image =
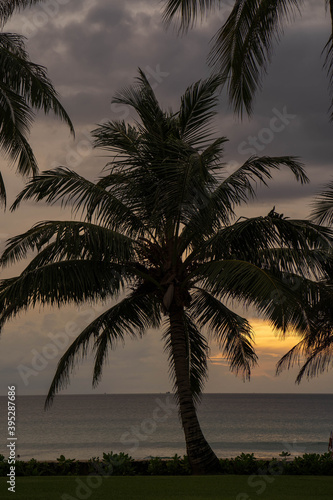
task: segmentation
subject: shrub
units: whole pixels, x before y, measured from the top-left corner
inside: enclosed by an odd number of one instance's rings
[[[179,456],[176,453],[172,459],[165,461],[166,465],[167,473],[170,475],[187,475],[191,473],[191,470],[187,456],[184,456],[183,459]]]
[[[68,458],[66,459],[64,455],[60,455],[60,457],[56,459],[58,463],[57,466],[57,473],[60,475],[76,475],[79,473],[80,465],[79,467],[79,462],[77,462],[73,459]]]
[[[148,467],[148,474],[153,475],[166,475],[168,472],[166,464],[166,462],[159,457],[154,457],[149,460]]]
[[[103,453],[103,460],[102,465],[106,473],[110,474],[119,475],[135,475],[135,470],[133,465],[134,459],[130,456],[121,452],[118,454],[111,452],[109,453]]]
[[[313,453],[311,454],[305,454],[302,456],[295,457],[293,461],[287,464],[286,471],[287,474],[300,475],[333,475],[333,461],[329,453],[322,454],[322,455]]]

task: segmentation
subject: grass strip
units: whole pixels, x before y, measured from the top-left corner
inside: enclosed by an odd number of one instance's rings
[[[333,477],[321,476],[254,476],[226,475],[220,476],[166,477],[162,476],[110,477],[93,476],[69,477],[17,477],[16,482],[16,490],[14,494],[7,489],[6,478],[0,478],[0,499],[5,500],[9,499],[22,500],[133,500],[168,500],[172,499],[187,500],[253,500],[257,499],[264,500],[332,500],[333,482]]]

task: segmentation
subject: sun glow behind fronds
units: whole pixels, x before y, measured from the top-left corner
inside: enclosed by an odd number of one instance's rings
[[[277,363],[284,354],[295,346],[300,338],[292,332],[286,335],[283,339],[273,330],[268,321],[256,318],[250,318],[249,321],[255,335],[255,349],[258,356],[258,364],[252,369],[251,381],[249,385],[244,386],[244,390],[258,390],[261,384],[256,382],[265,379],[271,383],[281,383],[280,378],[277,378],[275,373]],[[223,370],[223,377],[229,370],[229,364],[223,353],[220,352],[215,342],[212,342],[209,360],[210,376],[214,374],[211,386],[215,387],[219,370]],[[235,384],[235,389],[239,384],[237,380],[233,381],[229,376],[230,384]]]

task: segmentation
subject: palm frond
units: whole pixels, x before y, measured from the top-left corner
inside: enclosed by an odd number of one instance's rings
[[[279,41],[284,22],[294,18],[295,13],[299,11],[300,0],[267,0],[263,1],[253,0],[237,0],[227,20],[215,36],[209,58],[209,63],[214,67],[215,71],[221,74],[228,82],[229,99],[237,113],[242,115],[245,109],[248,114],[252,113],[253,101],[256,90],[261,87],[263,75],[266,73],[274,42]]]
[[[217,298],[223,299],[234,299],[240,301],[244,306],[253,305],[264,317],[268,319],[273,327],[283,333],[289,329],[301,331],[306,331],[308,327],[308,319],[305,313],[306,304],[310,304],[317,300],[319,289],[317,284],[305,278],[300,278],[298,290],[291,290],[290,286],[283,273],[266,269],[262,269],[252,263],[235,259],[229,259],[221,261],[214,261],[200,265],[189,275],[188,279],[199,284]]]
[[[304,338],[300,341],[281,358],[278,362],[276,366],[276,375],[279,375],[284,369],[288,369],[292,368],[295,364],[299,364],[301,359],[304,354],[304,350],[306,349],[306,341]]]
[[[119,163],[119,155],[126,160],[139,154],[140,152],[139,148],[140,144],[140,134],[136,127],[125,123],[124,121],[116,122],[107,121],[96,128],[91,133],[94,138],[94,147],[111,151],[117,154],[118,165]]]
[[[12,163],[17,162],[17,169],[20,174],[25,175],[35,174],[38,171],[37,162],[26,137],[34,116],[32,111],[21,96],[12,91],[7,85],[0,81],[0,107],[1,111],[0,126],[0,147],[7,157],[9,157]]]
[[[313,204],[314,207],[311,214],[311,218],[319,224],[323,224],[325,223],[331,225],[333,224],[333,180],[326,185],[324,190],[318,195],[317,195]]]
[[[220,0],[168,0],[165,7],[163,15],[163,19],[166,24],[169,25],[171,21],[177,17],[179,18],[180,28],[181,30],[186,31],[188,28],[193,26],[199,14],[202,17],[212,9],[216,5],[220,4]]]
[[[182,97],[180,109],[178,116],[181,138],[183,140],[191,146],[201,146],[212,133],[212,129],[206,126],[211,122],[212,117],[216,115],[216,106],[218,99],[217,90],[223,83],[223,79],[219,76],[214,75],[207,79],[197,82],[188,88]]]
[[[144,233],[145,230],[143,222],[120,200],[110,192],[107,191],[98,184],[89,181],[75,172],[64,167],[59,167],[53,170],[44,172],[30,181],[17,197],[11,208],[14,211],[23,200],[33,199],[36,201],[40,201],[44,199],[47,203],[52,204],[60,201],[63,206],[71,204],[74,212],[81,210],[86,213],[87,220],[91,220],[93,216],[100,222],[116,230],[127,227],[132,229],[133,232]]]
[[[220,230],[211,238],[206,240],[200,247],[202,258],[206,256],[216,260],[231,256],[251,262],[264,269],[279,269],[283,271],[299,273],[303,275],[322,277],[326,260],[331,251],[333,235],[332,231],[305,220],[290,220],[272,210],[267,216],[241,219],[235,223]]]
[[[314,351],[308,358],[302,367],[295,381],[299,384],[304,376],[305,376],[309,379],[319,375],[323,373],[333,366],[333,337],[331,337],[328,344],[324,346],[321,346]]]
[[[161,221],[164,215],[160,208],[162,200],[166,200],[170,191],[171,177],[172,173],[167,166],[169,148],[166,143],[165,137],[161,137],[155,130],[156,134],[151,139],[151,133],[146,131],[140,126],[134,127],[123,122],[108,122],[101,125],[92,132],[95,139],[94,145],[111,152],[111,160],[107,165],[110,169],[110,173],[103,177],[97,185],[111,192],[124,202],[139,218],[143,222],[155,220]],[[162,164],[153,159],[160,156],[163,149],[165,158]],[[167,183],[166,181],[168,172],[169,176]],[[145,171],[145,176],[141,175]],[[174,152],[170,153],[176,156]],[[152,153],[156,150],[155,155]]]
[[[272,170],[279,170],[283,167],[287,167],[301,184],[308,183],[309,180],[304,171],[304,166],[297,157],[286,156],[282,157],[262,157],[252,156],[241,166],[227,177],[223,181],[212,196],[213,200],[219,201],[219,198],[228,207],[232,208],[242,203],[247,201],[255,196],[255,191],[252,183],[261,183],[267,186],[267,181],[272,178]]]
[[[328,41],[323,50],[323,54],[325,54],[324,68],[326,69],[329,80],[329,91],[331,99],[330,112],[331,112],[330,116],[330,120],[333,121],[333,0],[326,0],[326,9],[329,9],[331,21],[332,32],[330,36]]]
[[[25,37],[16,33],[1,32],[0,41],[0,46],[3,51],[2,57],[10,57],[10,54],[13,53],[20,56],[24,59],[29,58],[25,48]],[[4,78],[8,77],[8,75],[4,75]]]
[[[156,328],[160,322],[160,312],[153,297],[133,292],[130,296],[124,299],[103,313],[87,326],[75,340],[60,359],[58,366],[47,396],[45,404],[46,408],[50,406],[57,392],[66,387],[70,380],[70,375],[78,362],[83,359],[88,355],[89,345],[95,352],[95,361],[93,379],[93,386],[97,385],[100,379],[103,366],[107,358],[108,351],[114,349],[119,341],[124,342],[126,336],[135,337],[141,337],[146,329],[151,327]]]
[[[0,206],[2,206],[6,207],[6,201],[7,199],[6,195],[6,191],[3,179],[1,172],[0,173]]]
[[[67,113],[58,99],[57,93],[47,75],[47,71],[44,67],[31,62],[25,48],[23,36],[10,33],[0,33],[0,62],[1,70],[0,93],[0,148],[11,161],[17,164],[17,170],[22,176],[35,175],[38,170],[37,162],[28,140],[29,131],[35,116],[34,111],[42,109],[46,115],[51,111],[68,125],[72,134],[74,135],[73,125]],[[18,7],[31,4],[36,2],[29,2],[17,1],[9,2],[5,1],[0,3],[0,22],[8,17]]]
[[[295,382],[300,383],[305,375],[309,379],[322,373],[333,365],[333,331],[332,298],[332,282],[330,276],[328,281],[324,281],[320,282],[319,293],[319,300],[313,305],[306,308],[306,314],[308,318],[309,327],[303,334],[301,340],[288,352],[281,358],[277,364],[276,374],[280,374],[285,369],[289,369],[296,365],[301,366]]]
[[[13,91],[11,93],[21,96],[27,105],[34,109],[44,111],[45,115],[51,111],[67,124],[72,134],[74,135],[74,127],[67,113],[59,101],[57,93],[52,83],[48,77],[46,68],[30,61],[28,54],[25,49],[24,38],[19,35],[10,33],[0,33],[0,61],[2,69],[2,75],[1,82]]]
[[[241,166],[236,171],[232,173],[225,179],[222,182],[212,195],[211,205],[219,209],[217,213],[229,212],[232,213],[235,207],[255,197],[256,193],[253,184],[261,183],[267,186],[267,181],[272,178],[272,170],[280,170],[281,167],[286,167],[291,170],[295,177],[301,184],[309,182],[304,170],[304,167],[297,157],[262,157],[252,156]]]
[[[267,181],[272,178],[272,170],[278,170],[284,166],[290,169],[298,182],[304,183],[309,182],[303,166],[296,157],[258,157],[254,156],[249,158],[246,162],[235,171],[228,176],[210,193],[206,193],[202,204],[183,230],[182,238],[184,247],[190,244],[193,234],[209,237],[213,234],[220,228],[230,224],[231,220],[235,215],[234,209],[243,203],[256,196],[255,186],[258,182],[267,185]],[[201,238],[200,244],[204,244]]]
[[[139,75],[136,79],[136,84],[123,89],[116,94],[111,103],[126,105],[132,107],[138,114],[146,130],[153,132],[167,127],[167,122],[165,114],[162,110],[155,95],[154,91],[144,72],[139,68]]]
[[[206,200],[209,196],[213,185],[215,185],[215,180],[209,171],[207,156],[209,157],[209,153],[205,156],[206,150],[199,154],[194,151],[189,153],[188,158],[185,159],[178,168],[178,172],[175,178],[175,183],[177,183],[177,187],[172,185],[172,190],[174,194],[174,210],[166,212],[168,216],[175,220],[175,233],[177,242],[181,226],[187,227],[191,222],[193,218],[201,208],[200,202]],[[223,139],[219,141],[214,141],[215,149],[220,147]]]
[[[89,301],[104,300],[108,297],[116,296],[123,285],[126,278],[124,269],[119,273],[119,266],[97,261],[87,260],[71,260],[53,263],[40,267],[35,267],[33,261],[28,266],[18,277],[0,280],[0,327],[9,319],[16,316],[21,311],[25,311],[30,307],[34,308],[37,304],[46,305],[55,305],[60,306],[67,303],[73,303],[77,304]]]
[[[311,348],[308,345],[307,338],[303,339],[279,360],[276,371],[278,375],[285,369],[289,369],[298,364],[299,365],[303,362],[295,382],[299,384],[304,377],[310,379],[323,373],[331,367],[333,366],[333,335],[331,333],[319,342],[317,341],[317,346]]]
[[[257,356],[255,353],[253,345],[253,337],[254,333],[251,326],[245,318],[243,318],[232,311],[207,291],[196,287],[193,297],[190,308],[193,315],[196,319],[201,328],[206,327],[211,337],[217,341],[222,352],[230,364],[230,369],[237,374],[241,373],[244,379],[250,379],[251,370],[257,363]]]
[[[0,5],[0,25],[3,26],[8,20],[12,15],[15,12],[33,5],[40,3],[41,0],[1,0]]]
[[[5,250],[1,257],[0,263],[3,267],[14,263],[27,257],[28,252],[37,250],[42,257],[38,265],[45,265],[49,263],[63,260],[82,259],[100,260],[102,262],[127,262],[135,259],[134,246],[137,243],[127,236],[121,234],[99,225],[93,224],[88,222],[74,221],[45,221],[37,224],[25,233],[14,237],[8,240]]]
[[[330,119],[332,122],[333,118],[333,35],[332,33],[324,48],[322,53],[325,55],[324,66],[326,70],[329,81],[329,93],[331,101],[330,108],[329,107],[330,115]]]

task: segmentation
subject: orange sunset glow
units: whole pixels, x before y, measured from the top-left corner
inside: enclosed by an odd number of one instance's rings
[[[249,320],[255,334],[255,346],[257,354],[260,358],[264,355],[272,358],[275,362],[281,357],[297,343],[300,337],[293,334],[287,334],[284,338],[279,333],[274,332],[268,321],[257,319],[251,319]],[[210,357],[211,363],[214,365],[223,365],[227,366],[227,363],[222,354],[218,352],[218,349],[214,346],[212,349],[212,353]]]
[[[268,321],[255,318],[249,318],[249,321],[252,326],[254,333],[255,348],[258,358],[258,364],[252,369],[250,381],[244,382],[240,375],[236,376],[230,372],[227,360],[219,350],[218,345],[214,342],[210,342],[209,379],[206,385],[206,392],[292,392],[299,393],[315,391],[322,392],[327,391],[331,384],[330,373],[325,373],[309,381],[305,377],[300,384],[295,384],[295,380],[299,369],[298,365],[289,370],[284,370],[278,377],[276,374],[276,365],[280,358],[290,350],[300,340],[300,336],[290,333],[283,336],[273,330]]]

